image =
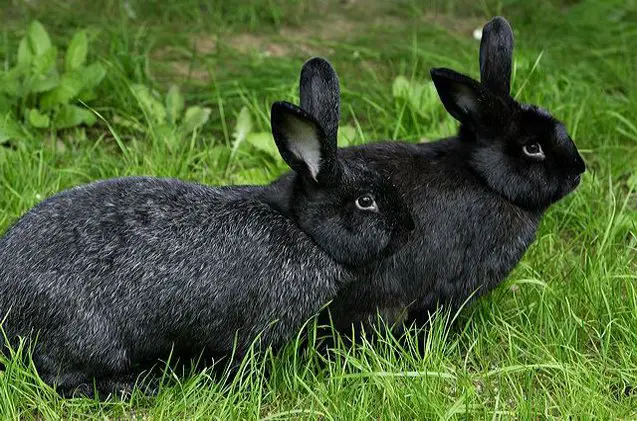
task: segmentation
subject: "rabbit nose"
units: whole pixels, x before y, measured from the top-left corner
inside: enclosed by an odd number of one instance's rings
[[[575,156],[573,156],[573,171],[575,171],[575,174],[582,174],[587,171],[586,170],[586,164],[582,158],[582,157],[576,150],[575,152]]]
[[[574,160],[574,162],[576,169],[578,175],[583,174],[586,170],[586,165],[584,161],[581,157],[582,156],[577,155]]]

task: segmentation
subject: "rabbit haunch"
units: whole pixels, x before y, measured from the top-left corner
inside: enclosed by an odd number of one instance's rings
[[[297,106],[279,101],[272,106],[272,130],[281,155],[295,171],[294,181],[284,190],[279,186],[241,186],[213,187],[171,179],[132,177],[100,181],[66,190],[36,205],[13,225],[0,240],[0,318],[11,345],[15,346],[19,337],[35,338],[33,360],[40,376],[65,394],[78,390],[91,394],[93,380],[101,397],[131,389],[139,372],[169,358],[185,360],[201,357],[206,363],[233,356],[238,363],[252,343],[277,348],[293,335],[345,285],[363,274],[368,266],[397,251],[406,241],[414,222],[389,179],[365,167],[357,160],[337,156],[336,131],[325,131],[322,123]],[[373,197],[375,212],[356,207],[358,197]]]

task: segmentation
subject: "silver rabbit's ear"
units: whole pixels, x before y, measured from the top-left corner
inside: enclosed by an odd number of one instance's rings
[[[302,68],[300,76],[300,107],[314,117],[322,127],[329,141],[333,142],[336,147],[338,127],[340,116],[340,89],[338,76],[329,62],[321,57],[315,57],[306,61]]]
[[[276,144],[283,159],[297,174],[306,179],[322,185],[332,185],[338,182],[340,173],[336,153],[336,145],[329,140],[322,127],[314,117],[302,109],[288,102],[276,102],[272,105],[271,114],[272,131]]]
[[[481,83],[487,88],[495,93],[509,95],[512,69],[514,38],[512,30],[507,20],[502,17],[494,17],[483,28],[479,57],[480,65]]]

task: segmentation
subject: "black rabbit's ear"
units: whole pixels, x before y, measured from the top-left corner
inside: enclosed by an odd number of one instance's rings
[[[496,93],[509,95],[512,67],[514,40],[512,29],[507,20],[502,17],[495,17],[483,27],[479,58],[480,64],[481,81],[484,86]]]
[[[302,68],[300,76],[300,104],[301,108],[313,116],[321,125],[328,139],[336,143],[339,120],[340,120],[340,90],[338,77],[334,69],[328,61],[320,57],[315,57],[306,61]]]
[[[451,70],[442,68],[437,68],[430,71],[431,76],[439,96],[445,108],[454,118],[462,123],[469,124],[474,126],[480,123],[484,113],[485,99],[483,90],[478,82],[466,76]]]
[[[299,175],[320,184],[332,184],[338,182],[339,168],[336,156],[336,144],[329,139],[322,127],[313,116],[302,109],[287,102],[276,102],[272,105],[271,116],[272,133],[280,153],[285,162]]]

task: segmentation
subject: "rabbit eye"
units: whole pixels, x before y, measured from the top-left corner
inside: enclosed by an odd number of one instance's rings
[[[526,155],[530,157],[540,159],[544,159],[545,155],[540,144],[538,143],[533,143],[525,145],[524,144],[523,150]]]
[[[377,212],[378,208],[373,196],[369,194],[366,194],[361,196],[356,199],[355,203],[358,209],[368,211],[372,211]]]

